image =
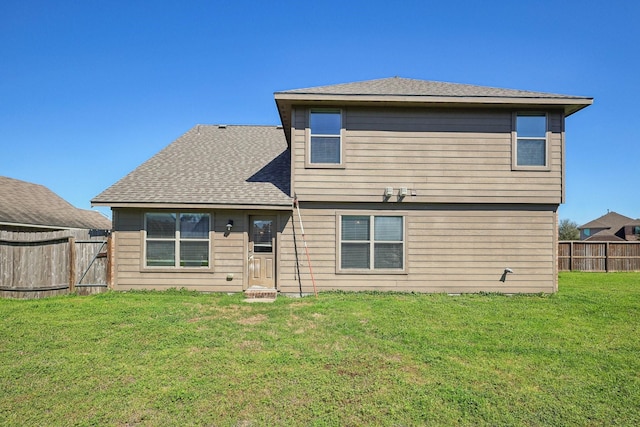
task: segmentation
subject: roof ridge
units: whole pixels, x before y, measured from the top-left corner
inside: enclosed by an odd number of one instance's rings
[[[630,224],[634,222],[634,219],[618,213],[614,211],[609,211],[608,213],[603,215],[588,222],[578,227],[579,229],[590,228],[605,228],[610,229],[614,227],[618,227],[620,223],[621,224]]]
[[[470,96],[480,98],[486,97],[523,98],[531,97],[540,98],[558,98],[593,99],[589,97],[555,93],[472,84],[419,79],[395,76],[391,77],[309,87],[275,92],[275,94],[308,94],[312,93],[317,94],[369,95],[437,96],[464,97]],[[348,89],[343,91],[340,89]]]

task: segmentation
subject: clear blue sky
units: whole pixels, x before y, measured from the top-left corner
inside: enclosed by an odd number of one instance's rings
[[[635,0],[569,1],[374,1],[207,1],[1,0],[0,9],[0,175],[43,184],[77,207],[90,209],[90,200],[196,124],[277,124],[279,120],[273,99],[274,91],[395,76],[595,97],[595,104],[567,119],[567,203],[560,208],[560,217],[584,223],[611,210],[635,218],[640,217],[640,139],[638,135],[640,87],[640,2]]]

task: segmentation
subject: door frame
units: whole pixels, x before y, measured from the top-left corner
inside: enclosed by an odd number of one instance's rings
[[[244,229],[245,229],[244,238],[244,251],[243,249],[244,257],[244,270],[243,290],[249,289],[249,276],[250,256],[249,245],[251,241],[250,234],[252,231],[252,218],[260,218],[273,219],[273,226],[275,229],[272,234],[273,244],[273,265],[274,289],[278,289],[279,277],[280,238],[280,224],[281,220],[280,216],[280,212],[268,211],[252,211],[246,213],[244,220],[245,224]]]

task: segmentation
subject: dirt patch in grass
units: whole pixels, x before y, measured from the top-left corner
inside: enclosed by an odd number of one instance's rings
[[[257,325],[262,323],[269,319],[268,318],[265,314],[259,314],[245,318],[240,319],[236,322],[242,325]]]
[[[243,350],[257,351],[262,350],[263,346],[262,342],[255,340],[245,340],[243,341],[238,343],[237,346],[238,349]]]

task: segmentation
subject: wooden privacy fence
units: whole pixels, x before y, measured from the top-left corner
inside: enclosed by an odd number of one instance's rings
[[[105,236],[92,237],[88,230],[74,230],[72,231],[40,232],[14,232],[0,231],[0,297],[23,298],[38,298],[75,292],[87,294],[105,291],[109,280],[110,240]]]
[[[559,242],[558,255],[558,267],[559,271],[584,271],[603,272],[626,271],[640,271],[640,242],[593,242],[571,241],[563,241]]]

